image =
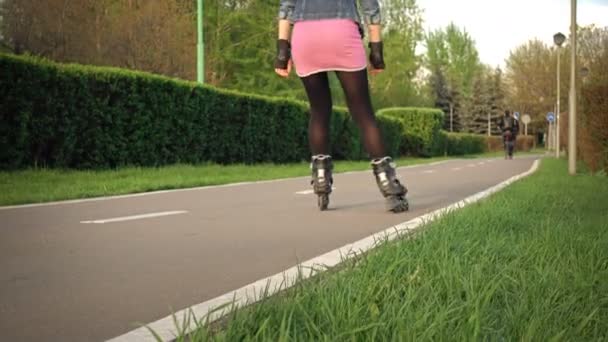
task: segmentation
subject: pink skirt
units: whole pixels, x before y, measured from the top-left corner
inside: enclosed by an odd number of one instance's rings
[[[292,56],[297,75],[301,77],[305,77],[317,73],[327,71],[358,71],[367,68],[367,61],[362,40],[357,22],[347,19],[330,19],[326,20],[299,21],[295,23],[292,36]]]

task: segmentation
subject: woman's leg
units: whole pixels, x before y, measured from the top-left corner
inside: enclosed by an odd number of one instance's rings
[[[332,178],[333,163],[330,155],[329,140],[330,118],[332,111],[332,103],[328,77],[326,71],[301,78],[308,96],[310,105],[309,136],[309,143],[312,156],[311,164],[313,192],[318,195],[318,205],[320,210],[327,210],[329,202],[329,195],[332,191],[333,177]]]
[[[375,119],[370,97],[367,74],[367,70],[360,70],[362,71],[350,72],[340,71],[336,72],[345,94],[348,107],[353,118],[360,130],[366,150],[372,159],[381,158],[386,156],[386,152],[382,136]]]
[[[392,158],[387,156],[381,133],[376,122],[370,98],[367,74],[367,69],[355,72],[337,72],[338,77],[345,93],[348,107],[353,118],[358,125],[367,151],[372,160],[372,164],[373,170],[379,190],[386,199],[386,209],[393,212],[401,212],[409,209],[409,205],[405,197],[407,190],[398,180],[394,164]]]
[[[301,78],[305,88],[310,104],[310,116],[308,133],[309,139],[309,144],[312,155],[330,155],[329,140],[330,118],[332,111],[332,101],[327,72],[323,72]]]

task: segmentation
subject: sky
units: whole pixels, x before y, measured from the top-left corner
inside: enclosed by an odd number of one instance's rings
[[[504,69],[505,65],[505,60],[509,55],[510,51],[532,39],[537,38],[548,44],[553,44],[553,34],[560,32],[569,37],[570,17],[570,0],[417,0],[418,6],[423,10],[424,26],[426,30],[433,30],[446,27],[451,21],[462,29],[466,30],[475,41],[482,62],[494,67],[499,66]],[[592,24],[602,27],[608,26],[608,0],[578,0],[577,11],[577,21],[579,26],[586,26]]]

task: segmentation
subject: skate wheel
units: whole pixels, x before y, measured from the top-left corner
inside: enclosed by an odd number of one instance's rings
[[[394,213],[399,213],[409,211],[409,202],[407,201],[408,200],[404,198],[397,201],[399,202],[389,211],[392,211]]]
[[[318,196],[318,206],[321,211],[323,211],[327,210],[329,202],[329,195],[325,194],[323,194]]]

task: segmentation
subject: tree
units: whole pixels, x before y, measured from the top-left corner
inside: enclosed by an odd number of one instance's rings
[[[30,53],[43,56],[57,61],[112,66],[146,71],[189,80],[196,79],[196,2],[191,0],[50,0],[41,2],[36,0],[2,0],[0,4],[2,45],[17,53]],[[248,92],[306,100],[306,94],[298,78],[281,79],[274,74],[272,65],[275,58],[278,2],[265,0],[206,0],[204,13],[205,51],[205,79],[208,84]],[[419,105],[428,101],[420,95],[424,84],[414,81],[418,74],[421,62],[414,50],[422,38],[422,16],[415,0],[385,0],[382,7],[385,20],[385,44],[387,72],[371,79],[371,93],[377,108],[400,105]],[[331,75],[330,80],[334,104],[345,105],[343,93],[335,76]]]
[[[435,101],[435,107],[440,109],[445,113],[444,126],[443,128],[450,131],[459,129],[460,123],[460,119],[457,112],[454,108],[456,94],[449,86],[443,70],[437,68],[430,76],[431,89],[434,95]]]
[[[599,28],[594,26],[580,28],[578,37],[579,47],[579,68],[586,67],[589,73],[584,78],[579,74],[581,78],[578,82],[580,98],[578,114],[579,142],[579,156],[589,166],[592,171],[598,171],[603,170],[608,173],[608,116],[606,112],[608,108],[608,27]]]
[[[490,72],[486,67],[476,74],[473,83],[473,94],[471,102],[471,109],[466,117],[468,118],[466,126],[469,132],[480,134],[487,133],[488,129],[488,117],[491,116],[492,102],[492,96],[490,84],[491,82],[491,77]]]
[[[488,130],[493,134],[499,134],[499,127],[495,124],[502,115],[504,108],[504,86],[502,80],[502,71],[498,68],[493,70],[488,66],[483,66],[479,73],[475,76],[473,84],[473,91],[472,106],[469,118],[470,122],[468,126],[470,132],[481,134],[488,134]]]
[[[412,106],[420,103],[419,96],[419,85],[414,82],[421,64],[421,57],[416,54],[416,48],[423,39],[422,18],[422,13],[415,0],[384,0],[382,4],[382,12],[384,27],[383,35],[385,56],[387,71],[373,78],[371,82],[371,91],[376,107]]]
[[[531,127],[537,128],[544,127],[545,123],[544,117],[548,111],[553,111],[556,97],[556,53],[539,40],[531,40],[526,44],[518,47],[512,52],[507,60],[507,70],[506,75],[509,89],[507,106],[511,110],[529,114],[532,118]],[[561,95],[567,94],[567,77],[562,77],[562,84]],[[569,63],[562,58],[562,66]],[[562,103],[566,104],[566,97],[562,96]],[[563,68],[562,75],[568,75]],[[561,57],[565,55],[564,50]]]
[[[427,33],[426,40],[427,53],[426,60],[426,67],[431,71],[430,82],[435,85],[431,87],[437,103],[448,103],[457,124],[455,130],[460,130],[463,124],[468,125],[472,120],[466,119],[462,121],[464,115],[470,118],[472,114],[460,112],[472,108],[473,79],[480,68],[478,53],[474,42],[467,32],[458,28],[454,24],[450,24],[445,30],[441,29]],[[451,127],[450,116],[450,111],[446,111],[446,121],[444,126],[447,130]],[[446,84],[444,89],[441,83],[444,79]],[[468,127],[463,127],[468,130]]]
[[[47,57],[60,62],[76,62],[86,64],[108,65],[154,72],[170,76],[191,79],[194,74],[195,60],[194,56],[195,34],[193,23],[193,3],[185,0],[86,0],[79,1],[51,0],[41,2],[33,0],[4,0],[1,6],[3,19],[2,23],[3,41],[16,53],[27,52]]]
[[[503,115],[505,108],[505,84],[502,71],[500,68],[496,68],[491,76],[491,113],[490,117],[491,125],[491,133],[495,135],[500,134],[500,130],[496,125],[492,125],[492,123],[497,122],[499,118]]]
[[[608,86],[608,26],[602,28],[591,25],[591,26],[580,28],[578,33],[579,51],[579,58],[577,59],[578,65],[578,71],[586,67],[588,74],[584,77],[579,71],[578,75],[579,79],[577,85],[582,88],[586,86],[599,87],[603,87]],[[581,88],[581,95],[586,95],[583,90],[586,90]],[[608,95],[602,94],[607,97]]]

